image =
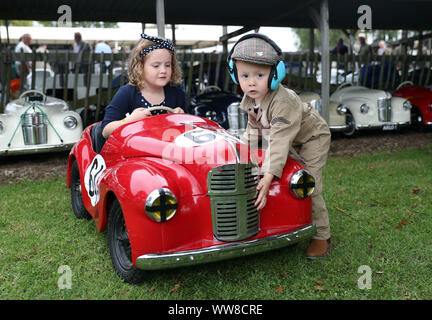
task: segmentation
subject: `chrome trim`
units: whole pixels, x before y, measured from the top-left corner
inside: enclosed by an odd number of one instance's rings
[[[253,204],[256,199],[256,187],[258,183],[258,176],[254,169],[255,165],[251,163],[241,163],[239,164],[230,164],[217,167],[209,171],[207,178],[207,188],[210,199],[213,228],[214,235],[218,240],[227,242],[243,240],[251,237],[255,235],[259,232],[260,217],[258,212]]]
[[[200,264],[235,258],[258,253],[276,249],[291,245],[301,241],[312,237],[315,233],[316,229],[315,225],[311,224],[293,231],[273,236],[250,240],[219,245],[201,249],[184,251],[162,254],[147,254],[139,256],[136,260],[136,265],[139,269],[146,270],[155,270],[172,268],[188,266]]]
[[[356,128],[359,129],[379,129],[384,127],[382,126],[391,125],[395,125],[399,128],[400,127],[407,126],[411,123],[409,122],[386,122],[388,123],[376,124],[356,124]]]
[[[329,126],[329,129],[334,132],[344,131],[348,129],[348,125],[338,125],[336,126]]]
[[[31,148],[19,147],[21,148],[6,148],[0,149],[0,156],[5,156],[14,154],[22,155],[26,154],[43,153],[54,152],[65,151],[69,150],[73,147],[75,143],[68,143],[70,144],[54,145],[31,145]],[[37,148],[34,147],[37,146]]]
[[[387,98],[381,98],[377,100],[378,113],[378,117],[379,121],[384,122],[389,122],[391,121],[392,113],[391,98],[385,97]]]
[[[337,106],[336,110],[339,115],[345,115],[347,112],[347,108],[345,104],[341,104]]]
[[[432,126],[432,122],[426,122],[426,125],[431,126]]]

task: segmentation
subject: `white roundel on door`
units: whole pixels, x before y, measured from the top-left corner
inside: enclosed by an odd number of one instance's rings
[[[216,134],[216,132],[210,130],[199,128],[194,129],[186,132],[176,137],[174,143],[181,147],[192,147],[201,146],[205,144],[214,143],[224,138],[220,135]]]
[[[88,195],[91,200],[92,207],[94,206],[99,202],[100,196],[99,187],[100,181],[106,168],[105,162],[102,156],[98,154],[94,158],[92,162],[87,169],[85,173],[84,180],[85,187]]]

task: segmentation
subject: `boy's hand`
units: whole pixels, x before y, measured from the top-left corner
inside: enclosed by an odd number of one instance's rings
[[[257,208],[258,211],[264,208],[266,204],[267,200],[267,196],[270,186],[271,183],[274,177],[274,175],[270,173],[265,173],[263,177],[258,184],[257,188],[258,196],[256,201],[254,204]]]
[[[178,107],[176,107],[173,111],[173,113],[184,113],[184,110],[182,108]]]

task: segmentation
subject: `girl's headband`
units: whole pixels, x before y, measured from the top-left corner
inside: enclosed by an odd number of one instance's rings
[[[143,33],[142,32],[141,37],[141,38],[149,40],[157,44],[146,48],[144,49],[140,52],[140,56],[143,58],[152,51],[158,49],[167,49],[171,51],[172,52],[174,52],[174,47],[172,43],[169,39],[164,40],[159,38],[147,35]]]

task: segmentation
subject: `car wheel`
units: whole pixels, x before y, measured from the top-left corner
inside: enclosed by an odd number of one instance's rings
[[[107,227],[108,231],[108,245],[113,266],[117,275],[121,277],[126,283],[136,284],[143,281],[145,272],[135,267],[132,262],[131,251],[131,247],[122,209],[117,199],[116,199],[111,207],[111,209],[108,218],[108,223]]]
[[[85,208],[82,198],[82,191],[80,175],[78,165],[76,159],[72,165],[70,178],[71,184],[71,196],[72,208],[75,216],[79,219],[87,219],[87,220],[91,219],[91,216]]]
[[[413,106],[411,112],[411,124],[413,129],[421,132],[425,130],[425,126],[423,121],[423,117],[421,112],[417,107]]]
[[[351,113],[347,113],[346,116],[346,124],[348,128],[347,129],[343,134],[348,137],[352,137],[356,133],[356,129],[355,120],[352,114]]]

